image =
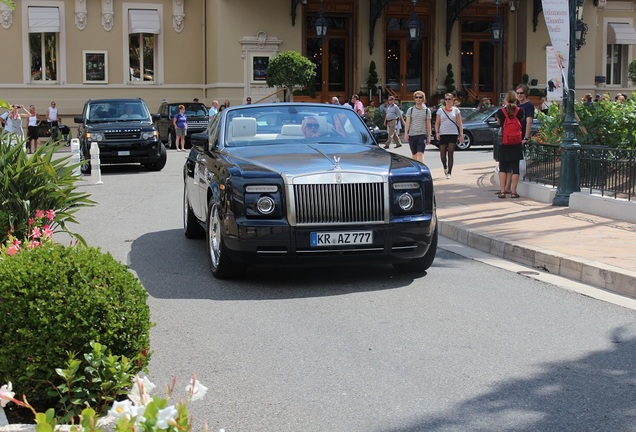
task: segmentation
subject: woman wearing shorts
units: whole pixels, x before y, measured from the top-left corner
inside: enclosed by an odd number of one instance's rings
[[[413,159],[417,160],[424,163],[424,153],[426,146],[430,139],[431,131],[431,114],[430,110],[425,104],[426,100],[425,93],[420,90],[414,92],[414,97],[415,105],[409,108],[406,114],[404,139],[408,141]]]
[[[444,106],[438,109],[436,116],[436,121],[435,125],[436,135],[440,148],[440,156],[444,171],[447,179],[450,179],[454,162],[454,155],[455,145],[458,141],[463,143],[463,128],[460,110],[454,106],[454,95],[450,93],[446,93],[444,97]]]
[[[177,151],[185,151],[185,139],[187,128],[187,119],[185,115],[185,105],[179,105],[178,109],[179,109],[178,113],[173,117],[173,127],[175,131],[175,135],[176,137],[175,142],[175,146]]]
[[[40,118],[37,114],[34,105],[29,106],[28,128],[29,152],[33,153],[37,150],[39,137],[38,128],[41,122]]]

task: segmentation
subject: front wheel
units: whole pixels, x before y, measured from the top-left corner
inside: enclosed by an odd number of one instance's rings
[[[457,149],[460,150],[466,150],[471,147],[473,140],[473,138],[471,134],[467,132],[464,132],[463,138],[463,142],[458,142],[457,145]]]
[[[231,279],[236,277],[243,269],[243,267],[233,262],[229,256],[223,239],[222,230],[222,222],[217,203],[213,201],[209,204],[208,218],[206,228],[207,245],[209,262],[210,269],[215,277],[219,279]]]
[[[167,152],[165,147],[162,142],[161,144],[160,142],[160,156],[158,160],[156,162],[152,163],[148,163],[144,165],[149,171],[160,171],[165,167],[167,160]]]
[[[80,169],[81,173],[87,175],[91,173],[91,169],[90,158],[86,158],[86,153],[83,148],[80,148],[80,163],[81,161]]]
[[[424,272],[432,266],[436,253],[438,241],[438,228],[436,226],[432,236],[431,243],[426,253],[423,257],[400,263],[394,263],[394,268],[399,271],[408,272]]]

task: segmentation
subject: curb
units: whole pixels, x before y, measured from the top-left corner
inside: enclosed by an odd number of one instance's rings
[[[521,242],[501,240],[481,231],[470,229],[459,223],[438,219],[439,229],[439,234],[449,239],[495,256],[543,271],[610,291],[618,294],[636,298],[636,272],[630,271],[594,261],[586,261],[582,258],[573,259],[573,258],[556,252],[536,247],[531,247]]]

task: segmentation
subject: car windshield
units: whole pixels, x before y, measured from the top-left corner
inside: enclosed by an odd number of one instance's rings
[[[144,103],[140,101],[106,101],[102,102],[90,103],[87,109],[86,117],[88,122],[111,122],[136,120],[141,121],[150,121],[150,114]]]
[[[208,116],[208,111],[207,107],[203,104],[199,103],[184,103],[186,117],[191,116]],[[181,104],[174,104],[170,105],[169,112],[170,110],[169,116],[172,117],[178,113],[178,106]]]
[[[323,105],[302,104],[280,104],[244,106],[230,110],[225,116],[225,145],[229,147],[236,147],[262,145],[312,143],[365,145],[375,143],[366,125],[362,120],[353,110],[338,106]]]
[[[481,122],[483,121],[490,116],[495,110],[496,112],[496,108],[489,108],[487,109],[479,110],[472,112],[464,117],[462,120],[464,122]]]

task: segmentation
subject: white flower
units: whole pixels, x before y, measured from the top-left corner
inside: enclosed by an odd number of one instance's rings
[[[13,383],[9,382],[8,383],[0,387],[0,407],[4,408],[8,402],[12,400],[14,398],[15,394],[12,390],[12,384]]]
[[[194,377],[190,380],[190,384],[186,386],[185,390],[189,393],[191,397],[190,401],[195,401],[203,398],[207,392],[208,388],[203,385]]]
[[[171,420],[173,424],[175,419],[178,414],[178,412],[174,405],[172,405],[158,411],[157,416],[156,427],[160,429],[169,429]]]
[[[131,401],[127,400],[122,401],[115,401],[112,407],[107,414],[118,419],[124,418],[130,420],[137,416],[137,410]]]
[[[140,378],[138,374],[135,378],[135,381],[130,392],[128,396],[130,400],[134,403],[138,405],[144,405],[149,401],[148,394],[157,387],[146,377]]]

